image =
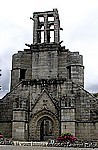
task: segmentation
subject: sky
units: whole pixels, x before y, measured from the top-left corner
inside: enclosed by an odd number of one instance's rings
[[[60,26],[64,29],[60,33],[61,38],[61,42],[63,40],[62,46],[64,46],[71,51],[79,51],[80,54],[83,55],[84,67],[85,67],[84,74],[84,85],[86,90],[90,92],[98,92],[98,57],[98,4],[98,0],[43,0],[0,0],[0,66],[2,75],[0,78],[0,83],[2,87],[1,91],[0,92],[0,97],[4,96],[10,89],[10,78],[12,66],[11,67],[12,59],[12,55],[20,50],[22,50],[26,48],[25,43],[32,44],[33,42],[33,23],[31,19],[29,18],[33,16],[33,12],[46,11],[51,11],[55,8],[57,8],[59,13],[60,21]]]

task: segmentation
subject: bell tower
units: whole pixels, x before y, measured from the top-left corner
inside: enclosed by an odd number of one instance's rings
[[[60,23],[58,11],[57,9],[53,9],[53,11],[39,12],[34,12],[33,14],[33,18],[30,18],[34,21],[33,32],[33,44],[40,43],[48,43],[52,42],[59,43],[60,39]]]

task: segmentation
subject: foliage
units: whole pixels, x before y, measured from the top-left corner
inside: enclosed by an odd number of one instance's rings
[[[98,97],[98,93],[94,93],[92,94],[96,97]]]
[[[73,143],[78,139],[76,137],[69,133],[64,132],[64,133],[61,134],[57,139],[58,142],[65,142],[69,141],[69,142]]]
[[[1,131],[0,132],[0,138],[3,138],[3,135]]]

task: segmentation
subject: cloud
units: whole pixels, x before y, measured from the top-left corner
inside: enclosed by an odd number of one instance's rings
[[[85,70],[85,88],[90,91],[93,92],[91,91],[95,92],[98,91],[96,84],[93,83],[97,83],[98,73],[97,69],[98,63],[98,16],[98,9],[96,8],[97,9],[93,9],[87,13],[84,17],[80,22],[77,22],[76,26],[74,28],[71,32],[71,33],[67,39],[66,42],[67,47],[72,51],[78,51],[83,55]]]
[[[98,93],[98,84],[96,83],[94,84],[87,85],[87,90],[91,92],[92,93]],[[97,81],[98,83],[98,80]]]
[[[97,87],[95,83],[97,82],[98,74],[97,68],[98,60],[97,58],[98,54],[98,18],[98,0],[73,0],[61,0],[63,1],[50,0],[49,2],[45,0],[39,1],[41,0],[31,1],[33,0],[26,1],[28,0],[13,0],[8,0],[10,1],[3,0],[0,4],[0,61],[1,59],[0,64],[2,71],[2,78],[1,76],[2,84],[2,90],[3,90],[0,94],[5,92],[6,94],[6,90],[9,90],[10,84],[10,79],[11,61],[12,55],[18,51],[19,50],[23,50],[25,47],[25,43],[31,44],[33,40],[33,30],[32,32],[33,22],[29,19],[30,15],[32,18],[33,12],[38,11],[43,11],[52,10],[53,8],[57,8],[59,12],[60,18],[61,27],[63,28],[63,31],[61,31],[61,40],[65,41],[64,42],[63,45],[71,51],[79,51],[81,55],[82,54],[84,58],[85,74],[85,87],[86,89],[96,91]]]
[[[0,52],[0,69],[2,70],[1,73],[2,73],[1,80],[2,91],[0,91],[0,95],[4,96],[4,93],[5,95],[8,90],[9,92],[10,86],[10,76],[11,70],[12,56],[13,54],[18,52],[19,50],[23,50],[24,47],[25,49],[25,43],[29,43],[29,41],[31,45],[30,33],[31,34],[29,30],[24,27],[22,29],[22,27],[18,25],[13,23],[13,22],[7,20],[6,21],[4,17],[3,19],[0,23],[1,23],[0,32],[0,47],[1,51]],[[4,27],[3,25],[4,23]]]

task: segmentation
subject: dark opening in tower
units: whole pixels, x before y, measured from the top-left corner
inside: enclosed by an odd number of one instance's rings
[[[26,69],[20,69],[20,80],[25,79],[25,77]]]

